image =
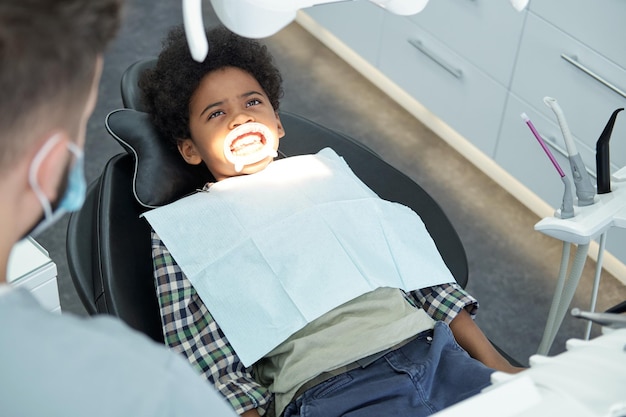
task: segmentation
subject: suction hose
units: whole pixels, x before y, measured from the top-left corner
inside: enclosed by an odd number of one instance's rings
[[[548,107],[552,109],[556,116],[563,136],[568,153],[574,183],[579,206],[585,206],[593,204],[596,191],[589,175],[586,170],[585,166],[577,149],[570,130],[562,110],[559,105],[556,99],[549,97],[544,97],[544,102]]]

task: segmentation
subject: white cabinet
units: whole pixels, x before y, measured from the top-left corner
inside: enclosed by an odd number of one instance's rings
[[[408,18],[453,50],[503,85],[508,86],[514,65],[518,45],[524,20],[524,15],[517,12],[511,7],[508,1],[446,0],[432,0],[422,12]]]
[[[365,58],[375,69],[452,128],[483,153],[490,164],[496,163],[552,207],[560,206],[563,184],[520,116],[525,111],[551,146],[565,171],[570,175],[569,164],[564,154],[564,142],[554,114],[542,101],[545,96],[556,98],[564,112],[588,171],[595,175],[595,143],[613,111],[626,105],[626,0],[532,0],[527,11],[517,13],[508,1],[458,0],[432,0],[420,14],[406,17],[386,13],[369,2],[361,0],[321,6],[306,10],[316,21],[344,44]],[[626,111],[618,116],[610,142],[612,172],[626,165]],[[622,263],[620,271],[626,276],[626,231],[611,231],[606,248]],[[475,155],[467,156],[476,163]]]
[[[385,14],[385,10],[368,1],[358,1],[356,2],[344,2],[328,4],[305,9],[306,13],[318,21],[323,23],[324,27],[341,39],[353,50],[370,63],[376,65],[380,45],[382,25]]]
[[[596,51],[623,68],[626,68],[626,47],[624,43],[626,36],[626,26],[623,22],[626,18],[626,2],[622,0],[531,0],[529,7],[531,13],[536,15],[558,28],[591,49]]]
[[[598,76],[610,81],[626,91],[626,70],[616,65],[608,59],[534,14],[529,13],[522,41],[520,45],[516,69],[511,88],[512,92],[552,120],[556,119],[551,109],[544,105],[542,97],[549,96],[557,99],[565,115],[572,133],[580,140],[578,147],[588,168],[595,172],[595,144],[613,111],[626,105],[626,99],[567,61],[563,56],[577,59],[579,63],[593,70]],[[611,142],[611,161],[616,169],[626,164],[626,117],[620,115],[614,129]],[[626,56],[626,46],[622,49]],[[587,148],[583,155],[583,146]],[[559,134],[560,144],[563,140]],[[626,19],[626,8],[623,15]]]
[[[473,143],[485,153],[493,157],[498,133],[499,124],[507,93],[506,89],[462,56],[449,48],[443,43],[407,18],[387,14],[383,28],[382,41],[378,68],[388,77],[412,96],[419,97],[419,101],[431,111],[464,136],[474,138]]]
[[[26,238],[15,245],[12,250],[9,259],[7,271],[7,283],[14,287],[21,287],[29,290],[44,308],[52,312],[60,313],[61,311],[57,282],[57,270],[56,265],[49,257],[48,252],[34,240],[30,238]]]

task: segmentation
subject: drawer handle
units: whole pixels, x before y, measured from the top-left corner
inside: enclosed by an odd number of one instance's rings
[[[565,54],[561,54],[561,58],[593,78],[624,98],[626,98],[626,93],[618,87],[613,84],[583,65],[579,62],[576,56],[569,56]]]
[[[462,78],[462,70],[452,65],[424,46],[423,41],[416,39],[409,39],[408,42],[414,47],[454,76],[459,79]]]
[[[553,136],[547,136],[540,134],[545,139],[545,143],[564,158],[569,159],[569,153],[562,147],[557,144],[557,139]],[[585,169],[589,175],[595,179],[596,177],[596,172],[591,170],[589,167],[585,166]]]

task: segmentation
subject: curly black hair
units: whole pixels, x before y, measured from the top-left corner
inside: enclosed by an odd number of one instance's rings
[[[144,72],[139,81],[143,101],[157,129],[174,145],[181,139],[191,137],[189,125],[189,109],[191,98],[204,76],[213,71],[227,67],[236,67],[248,72],[257,80],[268,96],[275,111],[279,110],[279,101],[283,94],[282,79],[279,71],[273,63],[273,59],[266,46],[257,41],[241,37],[220,26],[207,32],[209,53],[203,62],[196,62],[190,55],[183,27],[178,25],[170,31],[163,44],[163,49],[159,55],[155,68]]]

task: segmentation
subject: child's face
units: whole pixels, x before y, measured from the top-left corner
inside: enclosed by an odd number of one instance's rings
[[[204,162],[217,181],[236,175],[251,174],[262,170],[272,161],[272,157],[268,156],[258,162],[243,166],[242,172],[237,172],[232,162],[228,161],[224,153],[224,141],[228,133],[240,125],[251,122],[256,122],[267,126],[277,139],[274,144],[275,151],[278,147],[278,139],[285,135],[278,115],[274,110],[267,95],[256,79],[246,71],[233,67],[226,67],[207,74],[202,80],[191,99],[189,124],[192,138],[180,140],[178,146],[180,153],[188,164],[197,164]]]

